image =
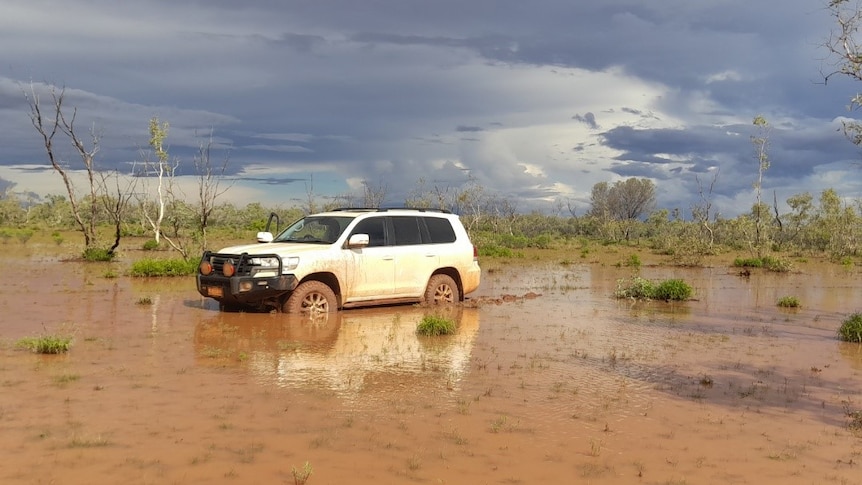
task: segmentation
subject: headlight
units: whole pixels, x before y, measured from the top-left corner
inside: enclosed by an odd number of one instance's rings
[[[297,268],[299,264],[299,257],[288,257],[283,260],[283,272],[291,271]]]
[[[251,258],[250,261],[251,265],[263,267],[268,268],[277,268],[279,264],[278,258],[273,257],[266,257],[262,258]]]

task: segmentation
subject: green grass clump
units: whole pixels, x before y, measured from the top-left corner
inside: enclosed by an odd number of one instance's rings
[[[82,254],[83,259],[89,262],[107,262],[112,261],[114,257],[114,253],[110,252],[108,249],[91,247],[84,250]]]
[[[652,300],[681,301],[688,300],[693,295],[693,288],[683,280],[679,279],[672,279],[666,280],[656,283],[641,277],[636,276],[628,280],[622,280],[618,281],[618,287],[613,296],[619,298],[628,298],[642,300]]]
[[[789,260],[782,258],[777,258],[768,256],[757,258],[735,258],[733,265],[736,267],[759,268],[764,268],[770,271],[777,272],[789,272],[792,268],[792,264]]]
[[[144,242],[144,243],[142,247],[143,250],[148,251],[153,251],[159,249],[159,244],[155,239],[151,239]]]
[[[35,353],[46,354],[58,354],[67,352],[70,348],[72,343],[72,338],[63,336],[51,335],[46,335],[38,337],[26,337],[16,341],[15,348],[29,350]]]
[[[129,275],[139,277],[172,276],[182,276],[193,275],[197,270],[198,264],[198,260],[172,259],[158,259],[146,258],[133,262]]]
[[[794,296],[783,296],[777,301],[777,306],[785,308],[798,308],[802,306],[798,298]]]
[[[681,279],[670,279],[660,282],[655,288],[653,298],[654,299],[670,301],[682,301],[687,300],[692,297],[693,290],[691,286]]]
[[[431,336],[448,335],[454,333],[457,328],[456,322],[452,319],[436,315],[425,315],[417,326],[417,333],[426,336]]]
[[[862,313],[856,313],[852,314],[844,320],[839,328],[838,333],[840,339],[849,342],[862,343]]]

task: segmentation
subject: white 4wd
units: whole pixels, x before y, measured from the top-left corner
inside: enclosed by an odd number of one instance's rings
[[[480,285],[480,271],[476,251],[458,217],[448,212],[413,209],[340,209],[304,217],[275,236],[268,232],[258,233],[258,244],[227,247],[215,253],[207,251],[203,254],[197,276],[197,288],[200,294],[218,300],[222,308],[247,306],[259,308],[274,308],[285,313],[334,311],[339,308],[405,302],[449,303],[462,300]]]

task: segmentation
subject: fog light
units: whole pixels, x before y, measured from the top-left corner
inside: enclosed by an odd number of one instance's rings
[[[233,276],[237,270],[232,262],[225,262],[223,266],[223,270],[222,271],[224,275],[224,276],[229,277]]]
[[[252,282],[250,281],[241,281],[239,285],[239,291],[242,292],[246,292],[251,290],[252,288]]]
[[[204,275],[209,275],[212,273],[213,269],[212,265],[210,262],[206,261],[202,261],[200,264],[199,269],[201,274]]]

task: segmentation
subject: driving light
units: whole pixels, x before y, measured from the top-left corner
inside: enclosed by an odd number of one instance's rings
[[[213,272],[213,268],[212,264],[208,261],[202,261],[200,264],[199,269],[200,273],[205,276],[209,275]]]
[[[235,274],[236,270],[236,269],[232,261],[228,261],[224,263],[222,271],[225,277],[231,277]]]

